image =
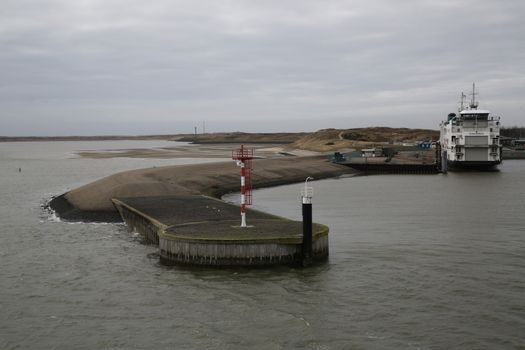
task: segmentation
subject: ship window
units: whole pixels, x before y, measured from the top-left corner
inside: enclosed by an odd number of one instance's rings
[[[493,132],[493,128],[490,128],[490,132]]]
[[[457,128],[457,132],[460,132],[460,128]]]

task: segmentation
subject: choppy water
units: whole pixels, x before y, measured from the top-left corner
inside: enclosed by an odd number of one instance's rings
[[[193,160],[79,159],[72,156],[74,149],[93,149],[94,143],[65,142],[61,143],[16,143],[0,144],[0,349],[384,349],[524,349],[525,342],[525,161],[506,161],[498,173],[468,173],[428,176],[371,176],[314,182],[314,220],[330,225],[330,261],[323,265],[303,270],[298,268],[221,270],[217,269],[167,268],[159,265],[155,247],[142,245],[119,224],[74,224],[51,221],[40,205],[51,196],[120,170],[189,162]],[[299,185],[256,191],[254,198],[257,208],[299,220]],[[100,149],[158,146],[163,142],[119,142],[96,142]]]

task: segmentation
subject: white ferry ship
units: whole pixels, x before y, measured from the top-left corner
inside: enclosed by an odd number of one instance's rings
[[[445,169],[460,169],[487,170],[494,169],[501,161],[500,130],[500,117],[491,116],[488,110],[478,109],[478,103],[475,98],[476,94],[475,89],[475,84],[473,84],[472,97],[468,106],[464,107],[466,95],[462,92],[461,97],[461,105],[457,113],[449,113],[447,120],[441,123],[440,137],[440,141],[442,156],[442,162]]]

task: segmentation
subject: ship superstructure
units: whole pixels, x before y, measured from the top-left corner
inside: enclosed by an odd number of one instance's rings
[[[473,84],[472,97],[470,103],[465,108],[465,94],[461,93],[461,105],[457,113],[449,113],[447,120],[441,123],[440,138],[440,142],[443,162],[447,162],[447,167],[451,169],[457,168],[470,169],[477,169],[481,170],[494,168],[501,163],[500,128],[500,117],[491,116],[489,110],[478,109],[478,103],[476,100],[475,84]]]

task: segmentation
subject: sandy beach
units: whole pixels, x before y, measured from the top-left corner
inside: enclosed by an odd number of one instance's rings
[[[98,159],[121,158],[148,158],[165,159],[188,158],[214,158],[227,159],[231,158],[231,153],[234,148],[238,147],[238,144],[228,144],[224,143],[214,144],[195,144],[184,142],[171,142],[168,146],[159,148],[139,148],[129,149],[91,150],[87,149],[76,152],[77,155],[84,158]],[[280,153],[285,151],[288,152],[287,148],[282,144],[250,144],[249,147],[254,150],[256,157],[266,158],[279,157]],[[296,150],[292,150],[293,154],[298,156],[309,155],[318,155],[321,153],[310,151]]]

